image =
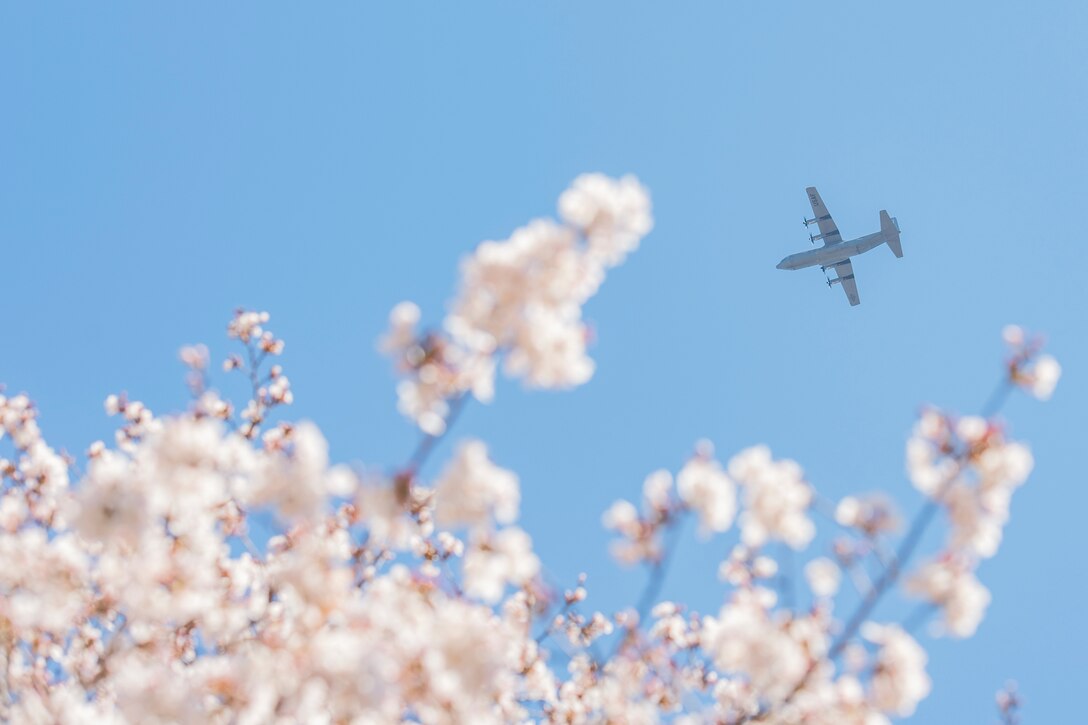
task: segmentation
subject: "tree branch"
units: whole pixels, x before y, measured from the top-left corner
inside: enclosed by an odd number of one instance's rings
[[[827,655],[828,660],[835,661],[883,596],[897,580],[906,563],[914,552],[922,537],[940,507],[940,501],[945,489],[957,478],[964,465],[964,460],[957,460],[955,471],[941,484],[915,517],[907,534],[891,560],[848,621],[839,637],[834,641]],[[802,677],[778,706],[766,708],[753,715],[744,717],[735,724],[740,725],[749,722],[763,722],[777,708],[788,703],[806,684],[817,668],[818,661],[813,661]],[[1007,399],[1014,382],[1006,376],[999,383],[987,400],[981,411],[982,417],[989,418],[997,414]]]

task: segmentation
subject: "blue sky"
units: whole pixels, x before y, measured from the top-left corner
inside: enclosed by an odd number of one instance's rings
[[[389,466],[407,457],[417,433],[396,414],[392,375],[373,347],[393,303],[411,298],[437,323],[455,289],[457,261],[482,239],[501,238],[532,217],[552,214],[557,195],[579,172],[636,173],[653,193],[656,229],[586,309],[598,333],[596,378],[571,394],[533,393],[506,382],[492,405],[470,407],[452,437],[483,436],[497,461],[522,476],[524,523],[553,576],[566,581],[589,571],[592,605],[608,610],[634,599],[644,580],[611,565],[599,515],[616,497],[636,497],[644,475],[657,467],[677,468],[699,437],[711,438],[723,457],[757,441],[799,461],[825,496],[885,488],[911,513],[920,503],[903,476],[903,444],[921,403],[977,411],[1000,373],[1000,327],[1012,321],[1046,333],[1066,373],[1052,402],[1014,397],[1005,410],[1015,436],[1030,441],[1038,461],[1034,476],[1017,495],[1003,548],[980,572],[995,599],[975,639],[930,645],[934,691],[913,722],[989,721],[994,691],[1008,678],[1019,679],[1031,722],[1067,722],[1088,658],[1082,615],[1084,512],[1088,502],[1083,460],[1088,260],[1080,216],[1088,190],[1086,167],[1088,9],[1080,3],[913,3],[908,10],[872,3],[656,3],[651,2],[341,3],[319,9],[264,3],[18,7],[0,9],[0,232],[6,309],[0,379],[37,400],[48,439],[75,452],[112,431],[101,400],[122,389],[162,413],[185,406],[178,346],[205,340],[219,359],[231,350],[222,333],[234,307],[266,308],[288,345],[283,361],[297,393],[293,415],[320,423],[337,459]],[[854,309],[814,271],[776,271],[778,259],[809,247],[801,221],[807,185],[816,185],[846,236],[873,232],[881,207],[899,217],[905,258],[880,248],[854,261],[862,304]],[[712,609],[722,594],[713,572],[733,541],[725,536],[699,548],[687,537],[664,593]],[[227,378],[221,387],[241,399],[242,385]]]

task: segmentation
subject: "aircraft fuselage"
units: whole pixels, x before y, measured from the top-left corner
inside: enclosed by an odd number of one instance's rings
[[[884,243],[885,237],[881,231],[854,239],[794,254],[786,257],[777,265],[778,269],[794,270],[818,265],[825,266],[866,252]]]

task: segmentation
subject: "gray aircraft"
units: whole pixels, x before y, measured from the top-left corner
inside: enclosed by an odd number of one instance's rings
[[[868,251],[882,244],[886,243],[898,259],[903,255],[900,240],[900,232],[897,221],[884,210],[880,211],[880,231],[847,241],[843,239],[832,218],[815,187],[806,188],[815,218],[803,220],[805,227],[815,223],[820,231],[819,235],[810,235],[811,243],[822,239],[823,247],[787,256],[777,265],[778,269],[794,270],[819,265],[822,271],[834,270],[837,276],[827,279],[828,286],[841,283],[851,306],[859,305],[860,300],[850,258]]]

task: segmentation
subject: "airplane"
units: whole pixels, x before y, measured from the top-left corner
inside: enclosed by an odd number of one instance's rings
[[[841,284],[851,306],[857,306],[860,301],[850,258],[868,251],[882,244],[886,243],[896,257],[901,258],[903,254],[900,241],[900,232],[897,220],[889,216],[886,210],[880,210],[881,231],[850,240],[845,242],[815,187],[807,187],[807,192],[814,215],[813,219],[804,219],[804,227],[816,223],[820,232],[818,235],[810,235],[811,243],[822,239],[823,247],[787,256],[777,265],[778,269],[794,270],[819,265],[822,271],[834,269],[837,277],[826,280],[829,288],[835,284]]]

